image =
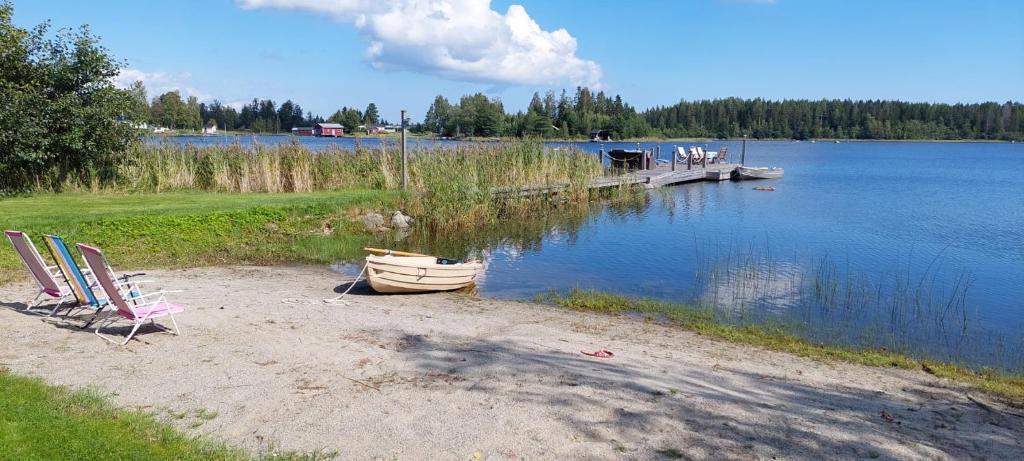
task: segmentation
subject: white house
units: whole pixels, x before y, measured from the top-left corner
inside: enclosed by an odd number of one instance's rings
[[[212,120],[211,119],[203,129],[203,133],[206,134],[211,134],[216,133],[218,129],[216,121]]]

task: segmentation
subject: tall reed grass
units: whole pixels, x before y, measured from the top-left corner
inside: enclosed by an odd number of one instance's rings
[[[979,307],[968,301],[973,279],[969,272],[944,265],[939,254],[927,266],[910,261],[868,274],[828,254],[810,259],[778,257],[767,247],[754,244],[743,248],[725,247],[704,242],[695,242],[696,254],[692,286],[694,303],[714,308],[727,321],[742,324],[761,324],[768,320],[785,322],[790,333],[822,343],[872,347],[901,352],[916,357],[928,357],[974,367],[988,366],[1015,371],[1024,370],[1024,349],[1020,337],[1007,338],[981,328]]]
[[[357,147],[351,150],[333,147],[315,152],[296,141],[288,144],[244,147],[238,144],[201,147],[171,143],[139,143],[131,148],[127,161],[120,171],[118,182],[108,187],[131,191],[158,192],[180,190],[201,190],[223,192],[303,192],[354,189],[393,190],[401,188],[401,161],[398,147],[386,144],[373,148]],[[416,149],[409,153],[409,191],[404,200],[405,208],[427,229],[440,232],[476,227],[532,212],[549,197],[523,197],[517,194],[494,196],[494,189],[536,186],[568,185],[559,194],[559,201],[581,203],[592,197],[587,184],[604,172],[599,158],[576,150],[551,150],[538,141],[472,144]]]

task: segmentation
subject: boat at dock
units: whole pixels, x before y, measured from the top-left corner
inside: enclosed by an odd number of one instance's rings
[[[384,253],[380,255],[367,255],[366,260],[366,269],[367,279],[371,287],[379,293],[408,293],[457,290],[473,285],[483,268],[482,263],[475,261],[457,261],[420,254],[367,248],[366,251]]]
[[[752,179],[779,179],[783,177],[784,169],[779,167],[755,167],[739,166],[733,171],[732,175],[733,179],[749,180]]]

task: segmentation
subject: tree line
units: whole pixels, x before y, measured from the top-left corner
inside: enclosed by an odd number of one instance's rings
[[[543,97],[538,93],[534,94],[526,110],[510,114],[506,113],[500,99],[488,97],[481,93],[463,96],[454,104],[442,95],[438,95],[427,111],[423,123],[413,127],[417,131],[448,137],[474,136],[481,137],[525,137],[570,138],[588,136],[592,130],[601,129],[611,131],[615,137],[624,138],[646,136],[650,134],[650,128],[641,115],[618,95],[611,97],[600,91],[595,94],[588,88],[579,86],[571,98],[565,89],[557,96],[554,91],[547,91]]]
[[[303,110],[299,104],[289,100],[277,105],[272,99],[254,99],[239,109],[216,100],[209,103],[201,102],[194,96],[183,99],[179,91],[175,90],[166,92],[148,101],[146,88],[142,82],[135,82],[127,89],[132,99],[131,120],[147,122],[151,125],[173,129],[197,131],[214,125],[221,130],[251,131],[258,133],[270,133],[287,132],[296,127],[308,127],[321,122],[341,123],[347,132],[356,132],[360,126],[369,127],[389,124],[380,117],[376,104],[371,102],[364,111],[344,107],[326,119]]]
[[[611,97],[600,91],[595,94],[586,87],[578,87],[571,98],[564,89],[559,96],[550,90],[543,96],[535,92],[525,112],[505,113],[501,100],[478,93],[464,96],[456,104],[439,94],[428,109],[423,123],[413,127],[417,131],[443,136],[574,138],[590,137],[596,129],[609,132],[613,139],[696,137],[730,138],[735,137],[807,139],[812,138],[873,139],[967,139],[1024,140],[1024,104],[1015,102],[962,104],[924,103],[878,100],[793,100],[771,101],[759,98],[751,99],[730,98],[698,101],[683,101],[671,106],[660,106],[639,112],[618,95]]]
[[[653,132],[666,137],[735,137],[747,135],[757,138],[788,138],[797,139],[820,138],[870,139],[968,139],[1017,140],[1024,139],[1024,105],[1018,102],[961,104],[925,103],[879,100],[793,100],[771,101],[758,98],[754,99],[727,98],[718,100],[686,101],[667,107],[656,107],[644,112],[643,116]]]

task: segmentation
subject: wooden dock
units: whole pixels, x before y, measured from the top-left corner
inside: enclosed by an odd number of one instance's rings
[[[673,170],[671,165],[659,165],[651,169],[631,171],[626,173],[594,179],[588,186],[591,190],[637,184],[649,188],[654,188],[696,181],[720,181],[729,179],[731,172],[739,165],[731,163],[711,164],[705,166],[694,165],[688,170],[686,164],[678,163]],[[570,183],[564,182],[546,185],[525,187],[506,187],[492,188],[491,193],[497,195],[516,195],[525,196],[555,193],[570,187]]]

